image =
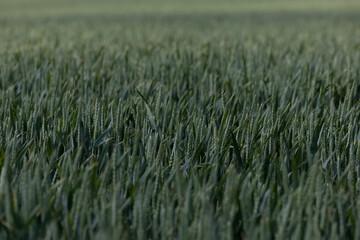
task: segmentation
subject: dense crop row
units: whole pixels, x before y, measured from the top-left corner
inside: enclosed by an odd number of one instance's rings
[[[215,20],[208,24],[205,17],[183,23],[173,20],[166,24],[155,20],[144,22],[122,20],[122,24],[95,21],[87,22],[37,23],[35,28],[21,23],[3,23],[0,47],[0,238],[41,238],[84,239],[93,238],[174,239],[289,238],[299,239],[360,237],[360,202],[358,198],[360,189],[360,81],[359,33],[351,20],[324,22],[317,20],[287,23],[286,19],[274,20],[275,27],[254,18],[255,23]]]

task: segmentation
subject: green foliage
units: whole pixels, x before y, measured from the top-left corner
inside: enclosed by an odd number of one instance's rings
[[[332,15],[332,20],[314,15],[300,16],[219,16],[215,20],[210,16],[189,16],[187,21],[178,16],[140,18],[99,18],[71,22],[59,19],[48,22],[33,20],[28,23],[10,21],[0,26],[0,239],[243,239],[330,239],[359,238],[360,150],[360,88],[359,77],[360,55],[358,51],[360,35],[357,25],[358,17]]]

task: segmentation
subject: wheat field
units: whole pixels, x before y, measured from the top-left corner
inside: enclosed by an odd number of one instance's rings
[[[0,239],[360,239],[360,53],[359,4],[355,1],[304,2],[288,1],[241,1],[207,2],[203,0],[178,2],[157,0],[153,2],[76,1],[4,0],[0,5]]]

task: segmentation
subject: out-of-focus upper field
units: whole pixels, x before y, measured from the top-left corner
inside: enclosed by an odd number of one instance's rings
[[[171,0],[167,1],[161,0],[144,1],[146,0],[128,1],[124,1],[106,0],[102,1],[88,0],[77,0],[73,1],[67,0],[60,1],[56,0],[0,0],[0,19],[6,18],[31,17],[57,17],[79,15],[91,16],[102,15],[120,15],[153,14],[195,14],[218,13],[228,13],[275,12],[287,12],[285,11],[296,12],[340,12],[344,13],[351,12],[356,12],[360,10],[360,1],[352,0],[341,1],[339,0],[326,0],[313,1],[307,0],[303,1],[267,0],[257,0],[253,1],[247,0],[242,0],[238,1],[232,0],[219,1],[211,0],[207,1],[203,0],[187,0],[179,1]]]

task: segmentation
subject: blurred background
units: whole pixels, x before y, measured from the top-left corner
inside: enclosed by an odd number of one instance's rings
[[[214,1],[216,0],[184,0],[180,1],[172,0],[154,0],[150,1],[140,0],[136,0],[132,1],[128,0],[123,1],[107,0],[98,1],[94,0],[28,0],[0,0],[0,19],[6,19],[24,17],[44,17],[99,16],[120,16],[152,14],[162,15],[171,14],[205,14],[209,13],[226,14],[256,13],[277,12],[304,12],[331,13],[335,12],[348,13],[353,13],[360,10],[360,1],[354,0],[347,0],[343,1],[337,0],[320,0],[316,1],[304,0],[300,1],[290,0],[256,0],[252,1],[248,0],[242,0],[238,1],[234,0]]]

